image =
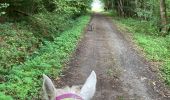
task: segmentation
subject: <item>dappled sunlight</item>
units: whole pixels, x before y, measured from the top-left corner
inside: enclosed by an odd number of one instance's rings
[[[99,12],[104,11],[104,7],[102,2],[99,0],[94,0],[91,6],[92,6],[92,11],[97,12]]]

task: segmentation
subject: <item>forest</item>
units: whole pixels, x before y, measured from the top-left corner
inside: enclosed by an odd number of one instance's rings
[[[82,32],[83,33],[93,14],[91,10],[91,5],[94,0],[1,0],[0,3],[0,100],[38,100],[41,98],[42,84],[42,75],[45,74],[55,79],[57,75],[57,77],[62,76],[62,72],[64,69],[65,63],[69,61],[70,56],[74,52],[79,41],[83,37]],[[170,87],[170,0],[101,0],[104,6],[104,10],[102,14],[112,17],[113,21],[119,25],[123,30],[127,30],[132,33],[135,43],[139,45],[147,59],[152,63],[159,66],[159,71],[166,85]]]
[[[168,34],[169,28],[168,18],[169,12],[169,0],[159,0],[159,2],[158,2],[155,0],[104,0],[105,2],[105,10],[115,9],[118,15],[119,16],[126,17],[137,18],[143,20],[150,21],[154,24],[157,29],[161,34],[158,34],[163,36]]]

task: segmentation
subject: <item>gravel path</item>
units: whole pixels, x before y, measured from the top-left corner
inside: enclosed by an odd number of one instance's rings
[[[75,53],[67,66],[68,68],[65,73],[65,76],[61,78],[61,82],[57,83],[61,86],[69,85],[70,86],[72,85],[83,84],[85,80],[93,69],[97,74],[98,79],[97,86],[97,90],[95,96],[93,100],[170,100],[170,98],[166,97],[166,92],[162,86],[163,85],[156,76],[156,73],[150,70],[151,66],[135,49],[132,42],[130,42],[130,39],[127,39],[126,33],[122,33],[117,30],[117,28],[111,20],[105,16],[100,14],[94,14],[90,23],[93,23],[94,29],[93,31],[88,31],[84,34],[84,38],[80,42]]]

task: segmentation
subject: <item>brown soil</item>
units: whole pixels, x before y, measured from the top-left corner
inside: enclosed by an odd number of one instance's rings
[[[84,37],[79,44],[75,53],[67,66],[68,69],[64,72],[64,76],[61,78],[60,82],[57,82],[58,86],[59,87],[68,85],[69,86],[83,84],[86,79],[93,69],[97,74],[98,79],[97,86],[97,90],[93,100],[169,100],[168,95],[169,92],[165,91],[164,87],[161,81],[157,77],[156,78],[157,74],[149,69],[151,65],[138,53],[134,47],[132,42],[127,37],[128,34],[118,31],[116,25],[112,21],[112,20],[103,15],[99,14],[94,14],[90,23],[93,23],[94,27],[94,31],[87,31],[84,35]]]

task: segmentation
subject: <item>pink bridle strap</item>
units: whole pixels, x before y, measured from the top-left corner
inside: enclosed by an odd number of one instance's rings
[[[70,99],[83,100],[83,98],[78,95],[71,93],[65,93],[67,94],[63,94],[56,97],[56,100],[59,100]]]

